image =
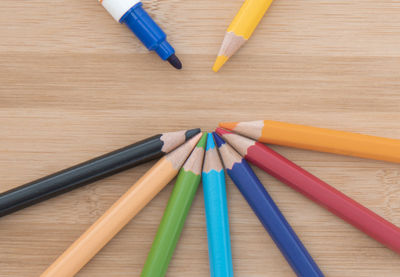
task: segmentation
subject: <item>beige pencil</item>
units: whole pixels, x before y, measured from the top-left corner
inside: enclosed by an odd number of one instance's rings
[[[84,233],[40,276],[43,277],[68,277],[73,276],[80,271],[83,266],[87,263],[139,212],[174,178],[190,153],[200,138],[202,134],[200,133],[172,152],[162,158],[148,171],[116,202]]]

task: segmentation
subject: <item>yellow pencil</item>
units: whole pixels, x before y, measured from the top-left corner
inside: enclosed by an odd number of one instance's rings
[[[245,0],[245,1],[241,8],[233,20],[228,28],[223,41],[216,60],[213,67],[213,71],[217,72],[230,57],[248,40],[264,15],[270,6],[273,0]]]

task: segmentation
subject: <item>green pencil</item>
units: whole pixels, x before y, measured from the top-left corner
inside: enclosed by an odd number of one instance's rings
[[[191,205],[201,179],[201,174],[206,141],[207,139],[207,133],[204,133],[197,145],[181,169],[166,208],[155,238],[140,277],[160,277],[165,276],[170,261],[184,225],[185,220]]]

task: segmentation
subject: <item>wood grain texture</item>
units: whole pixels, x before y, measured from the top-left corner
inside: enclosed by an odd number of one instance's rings
[[[0,189],[3,191],[157,133],[197,127],[210,131],[221,121],[269,119],[395,138],[400,138],[400,2],[393,0],[371,1],[276,0],[250,40],[216,75],[211,68],[226,29],[243,0],[197,1],[170,0],[144,1],[146,8],[164,28],[184,65],[182,72],[174,70],[155,55],[148,53],[126,28],[115,23],[109,14],[94,0],[42,0],[22,1],[2,0],[0,15]],[[0,219],[0,276],[24,277],[37,276],[51,263],[152,165],[145,164]],[[258,175],[296,232],[327,276],[340,277],[400,276],[399,256],[289,188],[256,169]],[[400,165],[280,147],[272,148],[395,224],[400,226]],[[273,276],[293,276],[292,271],[231,181],[227,177],[234,271],[238,277]],[[80,272],[77,276],[139,276],[172,188],[171,183]],[[168,276],[208,276],[208,267],[206,232],[202,190],[200,187],[168,271]]]

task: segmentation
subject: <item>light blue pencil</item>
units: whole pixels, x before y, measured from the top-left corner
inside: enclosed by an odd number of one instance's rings
[[[227,205],[225,176],[222,164],[218,155],[218,151],[215,145],[212,134],[209,132],[207,140],[205,159],[203,167],[202,178],[204,194],[206,220],[210,269],[210,277],[232,277],[233,275],[232,259],[230,237]]]

